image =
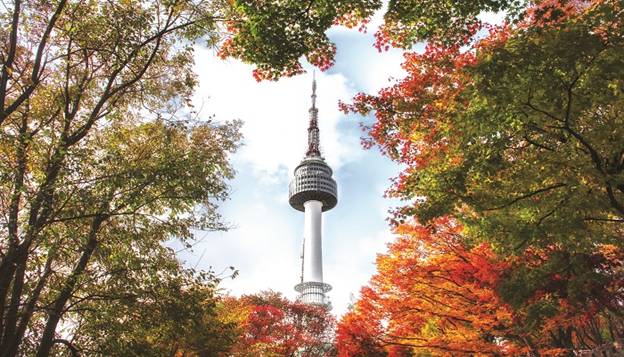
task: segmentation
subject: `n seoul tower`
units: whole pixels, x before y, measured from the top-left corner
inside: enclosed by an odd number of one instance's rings
[[[335,207],[337,203],[337,188],[336,183],[332,176],[332,170],[326,163],[320,152],[319,143],[318,112],[316,105],[316,80],[313,78],[312,89],[312,105],[309,111],[308,146],[304,159],[294,170],[294,177],[289,186],[289,203],[294,209],[304,212],[304,234],[301,282],[294,287],[299,294],[299,301],[304,303],[323,306],[330,308],[330,304],[325,294],[331,290],[331,285],[323,283],[322,252],[322,213]]]

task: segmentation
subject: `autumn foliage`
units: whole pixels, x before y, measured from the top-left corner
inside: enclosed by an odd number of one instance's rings
[[[360,300],[340,321],[337,331],[338,348],[340,356],[397,356],[410,355],[405,351],[426,352],[436,355],[543,355],[561,355],[578,346],[598,346],[604,343],[603,337],[595,330],[596,326],[607,326],[620,332],[624,326],[620,317],[624,271],[621,251],[612,246],[605,246],[592,255],[571,255],[563,249],[554,248],[539,251],[528,251],[521,257],[499,257],[487,242],[468,247],[461,233],[463,229],[456,221],[448,218],[439,218],[429,228],[418,225],[402,225],[396,229],[399,236],[377,260],[378,272],[361,292]],[[526,272],[532,275],[527,279]]]
[[[314,306],[290,301],[275,292],[264,292],[259,294],[243,296],[239,298],[225,298],[224,305],[224,317],[228,320],[235,322],[239,329],[239,336],[227,356],[298,356],[318,357],[334,355],[333,338],[335,319],[328,310],[323,307]]]
[[[624,107],[622,82],[624,50],[621,1],[536,1],[515,13],[508,2],[454,2],[439,11],[456,12],[460,15],[437,18],[431,11],[433,27],[420,26],[419,17],[433,5],[416,5],[408,12],[408,1],[393,3],[378,36],[378,47],[394,46],[408,49],[403,67],[408,75],[377,94],[358,94],[351,103],[341,103],[343,111],[374,116],[374,122],[366,128],[365,147],[376,147],[405,168],[387,194],[407,202],[393,213],[391,221],[399,237],[377,261],[378,272],[361,292],[360,299],[338,325],[338,348],[341,356],[395,355],[516,355],[545,356],[565,355],[606,345],[624,336],[623,258],[624,180]],[[482,24],[475,16],[482,10],[502,8],[511,12],[508,21],[496,26]],[[429,39],[424,52],[409,52],[410,45],[419,40]]]
[[[406,77],[375,94],[359,94],[342,110],[375,117],[366,129],[365,147],[376,147],[404,168],[387,193],[405,202],[390,218],[398,238],[377,261],[378,271],[353,307],[338,323],[334,348],[334,320],[327,310],[291,302],[272,292],[238,298],[221,297],[216,275],[184,268],[165,244],[175,237],[189,247],[195,230],[224,230],[216,205],[228,196],[227,180],[234,174],[227,157],[238,147],[240,123],[197,122],[190,104],[197,82],[193,69],[193,46],[200,41],[216,47],[221,58],[232,57],[255,65],[255,78],[273,80],[303,72],[302,59],[325,71],[333,64],[336,48],[324,31],[333,25],[364,26],[382,5],[380,0],[74,1],[14,1],[0,9],[0,260],[0,357],[27,355],[110,355],[359,356],[467,355],[557,356],[608,345],[624,336],[624,6],[621,0],[390,0],[374,45],[382,52],[391,47],[403,48]],[[485,11],[504,11],[508,17],[499,25],[486,25],[479,16]],[[428,42],[423,53],[412,50],[418,41]]]
[[[504,335],[509,332],[512,316],[511,309],[500,301],[495,292],[501,274],[509,264],[499,261],[488,245],[482,244],[469,249],[461,244],[461,227],[451,219],[440,219],[433,228],[403,225],[399,229],[400,237],[390,245],[388,253],[379,256],[377,260],[378,273],[372,279],[370,285],[362,290],[360,302],[342,321],[338,329],[339,348],[342,355],[367,355],[367,350],[388,345],[394,345],[438,352],[473,354],[512,353],[519,351],[513,344],[497,341],[494,337]],[[389,353],[391,355],[402,355],[400,350]]]
[[[284,0],[278,1],[255,1],[237,0],[232,2],[231,11],[232,18],[228,23],[227,28],[229,35],[219,46],[219,54],[222,58],[233,57],[248,63],[254,63],[256,67],[253,73],[256,80],[275,80],[283,76],[291,76],[302,73],[301,57],[305,56],[308,62],[324,71],[333,65],[336,48],[324,32],[333,24],[342,24],[348,27],[352,27],[367,19],[381,6],[381,2],[377,0],[315,1]]]

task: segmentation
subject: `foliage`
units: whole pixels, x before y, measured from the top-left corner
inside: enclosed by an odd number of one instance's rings
[[[361,296],[355,308],[340,322],[338,330],[338,347],[341,355],[366,355],[371,348],[386,351],[389,356],[403,356],[402,350],[384,349],[385,345],[409,347],[415,352],[429,352],[435,355],[513,355],[521,350],[512,343],[500,343],[499,338],[511,332],[512,311],[497,296],[495,290],[502,270],[506,269],[506,263],[499,261],[490,248],[485,244],[469,249],[462,245],[460,235],[461,227],[451,220],[439,219],[434,229],[418,226],[402,226],[400,230],[401,236],[389,246],[388,253],[378,256],[377,263],[378,273],[373,277],[369,286],[362,289]]]
[[[622,287],[624,283],[624,261],[621,249],[609,245],[601,246],[591,253],[571,253],[564,247],[552,247],[545,249],[530,249],[519,259],[510,259],[511,263],[510,267],[502,273],[497,292],[501,299],[509,303],[514,312],[514,323],[517,331],[523,331],[524,341],[534,350],[539,349],[542,354],[558,352],[562,354],[569,353],[574,350],[595,348],[621,337],[624,330],[624,320],[621,315],[621,304],[624,298]]]
[[[192,229],[224,230],[215,205],[227,197],[227,181],[233,174],[227,156],[237,148],[239,122],[217,124],[196,120],[189,102],[197,81],[192,71],[194,42],[204,37],[214,45],[223,19],[229,12],[227,2],[191,1],[15,1],[0,11],[0,57],[3,61],[0,76],[0,323],[0,356],[24,354],[43,356],[63,350],[73,354],[83,350],[102,355],[162,354],[176,342],[185,350],[200,351],[212,345],[227,346],[230,326],[216,320],[215,276],[183,271],[171,251],[162,247],[162,243],[175,237],[188,244]],[[183,335],[193,328],[203,329],[195,338]]]
[[[242,311],[242,319],[239,315],[242,328],[241,335],[227,355],[238,356],[334,356],[333,333],[335,326],[335,319],[326,308],[289,301],[276,292],[264,292],[256,295],[246,295],[228,304],[234,311]]]
[[[347,109],[364,114],[374,110],[377,120],[370,130],[371,144],[379,145],[390,157],[408,165],[391,194],[406,198],[426,196],[427,200],[401,211],[405,216],[416,215],[422,222],[451,213],[458,213],[474,232],[512,250],[531,244],[542,246],[557,242],[565,242],[581,249],[598,242],[619,244],[615,239],[620,231],[618,221],[623,215],[624,188],[618,186],[624,168],[620,136],[622,103],[620,78],[622,47],[621,25],[611,16],[618,10],[607,4],[598,4],[557,24],[529,27],[512,30],[508,27],[493,29],[490,36],[476,45],[475,51],[461,52],[459,48],[430,45],[423,54],[407,54],[404,66],[409,76],[376,96],[360,94]]]
[[[126,270],[123,274],[91,283],[88,291],[90,298],[86,303],[80,304],[80,310],[70,309],[70,313],[77,326],[73,333],[73,346],[79,346],[81,355],[96,356],[213,356],[217,353],[228,351],[237,335],[237,326],[234,322],[221,319],[219,298],[216,294],[216,284],[219,280],[209,273],[200,278],[191,271],[179,271],[178,263],[172,253],[160,248],[160,253],[150,254],[153,258],[146,264],[144,255],[134,258],[130,265],[136,267],[135,271]]]
[[[414,348],[418,353],[493,354],[568,355],[578,349],[595,347],[624,335],[622,320],[622,234],[624,187],[620,184],[624,176],[622,57],[622,2],[608,1],[540,1],[525,10],[515,23],[491,26],[479,41],[467,36],[436,38],[437,34],[417,25],[420,32],[397,40],[388,37],[381,42],[403,47],[422,36],[431,37],[424,53],[405,53],[406,78],[374,95],[358,94],[352,104],[342,104],[343,109],[365,115],[374,112],[376,121],[369,127],[365,145],[378,147],[391,158],[406,166],[388,193],[409,202],[394,213],[392,222],[403,230],[418,220],[417,230],[424,230],[440,240],[433,246],[425,233],[410,234],[390,246],[390,252],[378,260],[379,273],[364,290],[356,308],[339,325],[339,347],[343,352],[363,344],[390,353],[387,344]],[[461,228],[452,235],[437,235],[439,220],[451,215]],[[468,300],[454,300],[461,287],[487,298],[471,307]],[[470,272],[463,281],[452,275],[456,268],[446,267],[457,260]],[[458,286],[446,287],[427,271],[438,269],[445,273],[444,281]],[[455,311],[467,321],[449,323],[444,314]],[[435,296],[429,292],[441,287],[452,296]],[[484,254],[493,265],[479,273]],[[454,245],[453,250],[440,252],[440,245]],[[490,269],[494,273],[490,280],[483,280]],[[487,312],[479,308],[493,304]],[[502,322],[492,316],[506,316]]]
[[[282,76],[290,76],[302,73],[301,58],[305,57],[310,63],[324,71],[333,65],[336,48],[324,33],[333,25],[358,26],[364,32],[374,12],[381,8],[382,2],[378,0],[302,1],[285,0],[275,1],[258,1],[238,0],[233,2],[231,19],[228,23],[229,37],[221,43],[219,53],[222,58],[233,57],[248,63],[257,64],[253,74],[257,80],[275,80]],[[416,42],[426,40],[447,43],[466,43],[483,25],[477,15],[484,11],[496,12],[506,11],[510,20],[518,21],[528,1],[522,0],[436,1],[394,0],[389,2],[382,25],[376,32],[376,47],[380,50],[393,46],[408,49]]]
[[[410,49],[415,42],[428,41],[450,45],[458,43],[465,44],[483,25],[482,21],[477,16],[484,12],[495,12],[506,11],[511,19],[517,18],[528,1],[520,0],[488,0],[466,1],[457,0],[445,1],[394,0],[389,2],[389,6],[384,16],[384,22],[376,33],[376,48],[388,50],[390,46],[399,48]]]
[[[495,254],[488,243],[467,247],[461,234],[463,228],[454,220],[439,218],[429,228],[418,225],[403,225],[398,228],[399,238],[389,246],[388,252],[377,258],[378,272],[361,292],[360,301],[340,320],[337,331],[337,345],[340,356],[402,356],[411,354],[440,356],[531,355],[540,356],[561,355],[576,349],[597,347],[621,334],[624,322],[620,314],[624,276],[622,253],[613,247],[605,247],[592,255],[570,255],[567,251],[560,249],[527,252],[524,256],[503,258]]]
[[[326,0],[318,1],[310,0],[300,1],[296,0],[260,1],[236,0],[233,7],[235,15],[228,24],[228,28],[232,35],[221,45],[220,54],[223,58],[231,56],[249,63],[255,63],[257,68],[254,72],[255,79],[276,79],[281,76],[291,76],[303,72],[299,59],[305,55],[309,62],[323,70],[328,69],[333,63],[335,48],[324,32],[336,22],[352,26],[368,18],[382,3],[378,0],[344,0],[334,1]]]

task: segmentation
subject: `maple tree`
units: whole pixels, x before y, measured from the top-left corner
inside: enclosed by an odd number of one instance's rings
[[[454,219],[438,218],[431,226],[401,225],[398,229],[399,238],[389,245],[388,252],[377,257],[378,270],[367,287],[363,287],[359,301],[339,322],[337,330],[337,347],[340,356],[408,356],[412,353],[426,353],[443,356],[460,355],[531,355],[536,356],[565,355],[573,350],[593,348],[621,336],[624,322],[620,314],[624,276],[622,253],[616,247],[606,246],[594,254],[571,254],[562,248],[528,252],[520,257],[500,257],[487,242],[471,247],[466,245],[462,227]]]
[[[390,194],[406,198],[426,196],[427,200],[404,209],[405,216],[416,215],[422,222],[454,212],[491,239],[500,238],[498,243],[516,249],[529,243],[538,244],[541,236],[546,245],[558,240],[583,244],[585,236],[595,236],[593,241],[612,242],[619,217],[622,193],[618,187],[622,159],[621,126],[617,113],[621,104],[621,88],[617,84],[617,69],[621,67],[621,36],[616,32],[604,33],[608,25],[617,29],[618,24],[606,22],[616,9],[598,4],[582,16],[576,16],[555,25],[520,28],[512,34],[507,26],[494,29],[489,37],[477,44],[474,51],[461,51],[458,45],[449,47],[429,45],[424,54],[408,53],[404,66],[409,76],[394,86],[382,90],[378,96],[361,94],[345,109],[365,114],[373,110],[377,121],[369,129],[369,145],[378,145],[390,158],[409,165]],[[567,235],[570,230],[580,239],[551,235],[558,234]],[[478,218],[470,219],[477,212]]]
[[[521,348],[508,341],[499,340],[511,333],[512,311],[497,298],[496,289],[501,273],[508,264],[499,260],[488,245],[484,244],[471,248],[465,247],[461,241],[461,227],[451,220],[439,219],[433,228],[405,225],[400,228],[401,237],[389,245],[388,253],[378,256],[377,263],[378,272],[372,279],[369,286],[362,289],[360,299],[355,306],[339,324],[337,338],[340,355],[349,356],[366,355],[371,348],[379,351],[380,355],[398,356],[407,355],[404,348],[422,352],[429,351],[437,355],[493,355],[515,355]]]
[[[515,329],[523,332],[523,340],[536,355],[569,355],[574,351],[596,348],[622,337],[624,333],[624,320],[621,315],[621,305],[624,298],[622,290],[624,279],[624,256],[621,249],[611,245],[605,245],[599,247],[590,253],[571,252],[564,247],[552,247],[545,249],[528,250],[520,257],[509,259],[511,264],[502,274],[497,292],[501,299],[509,304],[513,311]]]
[[[231,316],[226,320],[238,321],[239,336],[227,356],[334,356],[333,336],[335,324],[335,319],[325,307],[311,305],[289,301],[278,293],[269,291],[253,295],[245,295],[239,298],[227,298],[225,303]]]
[[[405,53],[406,78],[374,95],[360,94],[342,109],[366,115],[374,111],[375,122],[367,128],[366,146],[378,146],[384,154],[406,166],[387,194],[409,202],[393,214],[392,222],[404,232],[406,223],[435,236],[439,242],[432,245],[426,233],[411,233],[395,242],[377,262],[379,272],[362,292],[361,300],[339,325],[339,348],[346,355],[366,354],[357,346],[366,346],[376,353],[402,355],[387,346],[403,346],[435,354],[491,354],[569,355],[578,349],[595,347],[622,337],[622,247],[624,147],[622,126],[622,3],[608,1],[536,1],[513,22],[495,26],[483,26],[460,19],[456,38],[418,26],[418,16],[414,20],[415,28],[393,33],[401,38],[378,35],[378,44],[405,47],[426,35],[431,40],[423,53]],[[451,215],[462,229],[453,235],[437,235],[439,220]],[[455,300],[463,287],[484,295],[482,303],[469,305],[478,298]],[[429,271],[444,272],[442,281]],[[453,275],[460,265],[465,275]],[[455,248],[440,251],[439,245]],[[479,309],[492,303],[490,311]]]
[[[257,80],[274,80],[284,76],[292,76],[303,72],[302,59],[322,70],[327,70],[333,64],[336,48],[325,33],[332,25],[342,25],[350,28],[358,26],[361,31],[365,31],[372,14],[383,6],[380,0],[342,0],[338,1],[320,0],[296,1],[292,0],[262,1],[234,0],[232,4],[230,16],[227,26],[229,33],[225,41],[221,42],[219,53],[221,57],[232,57],[255,65],[254,75]],[[442,41],[446,43],[457,41],[465,42],[483,25],[477,15],[484,11],[507,11],[510,19],[518,18],[528,1],[522,0],[436,1],[396,0],[389,2],[384,15],[384,24],[375,32],[377,48],[381,49],[393,46],[409,49],[415,42],[426,40]]]
[[[388,49],[392,46],[409,50],[416,42],[425,41],[451,45],[459,43],[467,44],[471,38],[484,24],[479,18],[479,15],[485,12],[495,12],[506,11],[508,19],[513,20],[518,18],[529,1],[519,0],[484,0],[468,1],[454,0],[442,2],[437,1],[398,0],[388,2],[388,7],[384,15],[384,21],[375,34],[376,40],[375,46],[379,49]]]

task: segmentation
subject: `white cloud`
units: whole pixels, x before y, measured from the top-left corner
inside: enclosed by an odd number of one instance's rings
[[[203,108],[204,115],[216,114],[217,120],[240,119],[244,121],[243,133],[244,137],[244,145],[236,156],[235,160],[251,163],[256,174],[267,183],[275,182],[275,176],[281,174],[280,167],[286,167],[290,173],[303,157],[305,150],[311,89],[312,75],[307,75],[281,79],[276,82],[265,81],[258,83],[251,77],[252,67],[235,60],[221,60],[215,57],[212,51],[201,48],[196,48],[196,69],[201,83],[194,100],[196,108]],[[351,97],[353,93],[347,86],[347,81],[342,74],[317,73],[317,106],[319,110],[319,125],[321,132],[321,143],[323,154],[328,162],[334,169],[338,169],[345,161],[356,158],[358,143],[352,139],[341,137],[337,128],[339,122],[343,117],[337,106],[337,99]]]
[[[291,299],[296,296],[292,289],[298,278],[298,271],[296,267],[299,261],[296,239],[298,235],[297,228],[286,205],[279,206],[268,202],[257,201],[250,202],[246,205],[236,205],[236,227],[229,232],[219,233],[197,234],[206,237],[190,252],[181,255],[188,265],[205,269],[211,267],[217,272],[223,271],[232,266],[239,271],[239,275],[234,279],[224,279],[220,286],[227,291],[235,295],[255,293],[270,289],[282,292]]]
[[[373,31],[365,34],[359,32],[355,29],[349,29],[342,27],[334,27],[328,31],[328,37],[337,44],[336,64],[333,70],[343,72],[349,79],[351,84],[356,84],[357,90],[373,94],[377,92],[382,88],[387,87],[393,84],[392,78],[399,79],[405,77],[405,72],[401,66],[404,60],[402,50],[392,48],[387,51],[379,52],[373,45],[375,41]],[[414,48],[417,52],[423,46],[419,45]],[[346,100],[350,97],[344,97],[340,99]]]

